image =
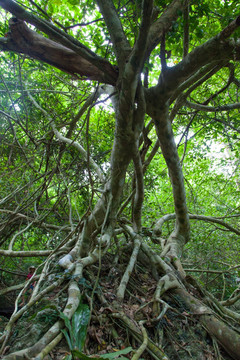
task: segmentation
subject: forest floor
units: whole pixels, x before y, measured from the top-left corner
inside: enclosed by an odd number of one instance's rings
[[[155,312],[153,298],[157,283],[153,278],[151,273],[141,266],[136,265],[127,287],[124,301],[121,305],[121,310],[137,327],[140,321],[144,321],[144,326],[147,331],[148,340],[163,351],[170,360],[227,360],[231,359],[217,343],[214,338],[210,337],[199,321],[199,315],[192,313],[176,293],[168,291],[163,297],[164,302],[168,305],[167,310],[159,319],[154,316]],[[130,359],[141,344],[127,326],[113,316],[117,290],[124,266],[113,266],[111,261],[105,259],[101,265],[100,277],[99,268],[95,265],[85,271],[85,277],[80,282],[84,302],[92,305],[91,320],[88,328],[86,341],[83,353],[91,357],[97,357],[107,353],[112,353],[129,348],[129,352],[121,358]],[[6,347],[4,354],[21,349],[30,345],[29,340],[33,345],[56,320],[58,316],[58,308],[67,300],[67,291],[61,289],[61,295],[57,289],[41,301],[22,316],[14,326],[10,340]],[[62,360],[70,353],[66,342],[64,338],[44,359]],[[0,333],[2,333],[8,319],[0,315]],[[149,351],[145,350],[140,358],[146,360],[155,358]],[[99,275],[99,283],[95,282]],[[0,358],[4,359],[4,355]]]

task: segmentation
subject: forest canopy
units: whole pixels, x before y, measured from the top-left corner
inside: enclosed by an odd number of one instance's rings
[[[0,331],[1,353],[4,359],[46,359],[47,355],[57,359],[62,346],[67,352],[66,359],[84,359],[109,353],[109,358],[156,359],[205,359],[204,346],[212,355],[211,359],[239,359],[240,349],[240,239],[240,156],[240,100],[240,4],[233,0],[175,0],[171,1],[155,0],[18,0],[0,0],[0,212],[0,268],[1,272],[0,307],[5,308],[7,302],[12,309],[10,319]],[[192,344],[197,336],[192,329],[198,323],[201,342],[194,348]],[[36,266],[34,276],[25,281],[30,265]],[[26,325],[34,336],[24,337],[20,330]],[[184,326],[184,336],[176,331]]]

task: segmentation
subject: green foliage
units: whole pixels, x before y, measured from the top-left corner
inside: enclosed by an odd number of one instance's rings
[[[90,311],[89,307],[85,304],[80,303],[78,307],[71,320],[71,322],[68,318],[64,313],[60,312],[60,316],[63,320],[66,328],[62,330],[68,345],[71,353],[65,357],[65,360],[78,359],[86,360],[89,359],[96,359],[98,358],[89,357],[81,352],[82,348],[83,349],[87,333],[87,329],[90,318]],[[126,360],[126,357],[120,356],[127,354],[133,350],[129,347],[112,353],[105,354],[100,356],[100,358],[111,360],[114,359],[122,360]]]
[[[96,360],[100,358],[101,359],[111,360],[114,359],[123,360],[127,360],[128,358],[120,355],[124,355],[129,353],[133,350],[132,347],[127,347],[127,348],[111,353],[104,354],[99,357],[90,357],[84,354],[77,350],[73,350],[72,352],[74,356],[78,359],[83,360],[90,360],[88,359]]]
[[[73,316],[71,322],[68,318],[64,313],[60,312],[60,316],[64,321],[66,328],[61,331],[64,335],[68,344],[70,351],[77,350],[81,351],[83,349],[87,333],[87,329],[90,317],[90,311],[89,307],[85,304],[80,303],[78,307]]]

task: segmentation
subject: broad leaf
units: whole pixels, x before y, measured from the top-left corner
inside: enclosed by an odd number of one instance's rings
[[[118,356],[123,354],[127,354],[133,350],[132,347],[127,347],[127,348],[111,353],[101,355],[101,358],[107,359],[105,358],[112,359],[118,358]],[[122,357],[118,359],[123,359],[123,357]]]
[[[74,347],[78,349],[78,350],[82,350],[86,338],[87,332],[87,327],[89,322],[90,316],[90,310],[87,304],[79,304],[79,305],[76,311],[73,316],[72,321],[72,333],[74,340]]]

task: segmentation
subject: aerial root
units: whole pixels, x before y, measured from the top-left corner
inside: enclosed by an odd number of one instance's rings
[[[160,295],[161,296],[167,291],[171,289],[180,288],[182,287],[180,283],[177,279],[175,275],[171,274],[167,274],[160,278],[160,279],[158,282],[157,287],[155,293],[155,297],[156,299],[160,299]]]
[[[136,340],[144,346],[144,350],[142,346],[137,350],[141,349],[141,353],[145,350],[154,358],[157,360],[168,360],[168,358],[162,349],[155,344],[152,340],[148,338],[147,333],[142,333],[147,330],[143,329],[143,324],[140,328],[142,332],[139,331],[139,327],[137,325],[136,327],[136,322],[131,320],[129,317],[122,312],[116,312],[111,314],[111,318],[112,317],[119,320],[124,326],[128,328],[129,331]],[[139,356],[141,355],[139,351]]]
[[[131,275],[135,264],[136,264],[137,258],[141,244],[141,238],[140,236],[136,234],[134,237],[134,246],[128,265],[125,270],[124,274],[121,280],[119,287],[117,291],[117,298],[120,300],[118,301],[122,301],[124,298],[125,291]]]
[[[163,318],[166,313],[168,309],[171,309],[171,306],[169,305],[164,301],[160,299],[155,299],[154,303],[155,305],[157,301],[157,305],[153,306],[153,310],[156,306],[157,310],[153,311],[160,314],[155,318],[154,317],[154,322],[158,322]],[[160,310],[158,304],[159,306],[159,304],[163,305],[161,313]]]
[[[216,357],[217,360],[222,360],[222,359],[219,347],[217,342],[215,338],[216,337],[212,337],[212,339],[214,350]]]
[[[173,266],[156,255],[153,256],[151,250],[141,243],[141,239],[135,236],[132,243],[132,252],[127,265],[124,270],[123,278],[119,281],[118,273],[113,277],[109,277],[109,269],[112,268],[111,255],[107,254],[107,260],[102,268],[103,276],[99,287],[95,286],[96,280],[97,265],[83,275],[83,269],[93,264],[98,256],[83,258],[76,262],[75,271],[68,285],[68,300],[63,312],[70,320],[78,305],[81,297],[79,287],[82,282],[78,283],[79,278],[87,277],[86,298],[91,300],[93,306],[92,321],[89,330],[88,339],[93,337],[90,333],[91,328],[96,329],[95,322],[100,324],[100,330],[104,333],[95,337],[101,346],[100,340],[109,334],[105,328],[110,329],[110,336],[114,339],[113,346],[120,348],[126,345],[126,338],[124,334],[129,333],[138,343],[134,354],[132,360],[139,360],[145,350],[156,360],[167,360],[168,358],[161,347],[163,339],[173,336],[169,327],[175,331],[172,319],[174,319],[173,311],[185,319],[184,310],[177,311],[172,303],[172,298],[181,298],[186,305],[182,309],[190,309],[191,319],[196,315],[202,325],[209,333],[234,359],[238,359],[237,355],[239,348],[239,335],[218,319],[212,309],[188,293],[186,288],[190,289],[187,284],[182,282]],[[64,324],[59,320],[32,346],[8,355],[3,358],[9,360],[14,360],[22,358],[29,358],[37,360],[41,360],[54,349],[63,337],[61,330]],[[147,284],[147,293],[145,289],[146,274],[152,267],[153,263],[157,272],[157,277]],[[123,290],[123,298],[121,302],[116,297],[116,289],[119,290],[121,283]],[[180,348],[189,353],[188,347],[180,342],[172,341]],[[220,328],[223,332],[223,337],[227,334],[228,344],[216,331]],[[171,289],[172,296],[162,299],[162,294]],[[91,349],[90,354],[95,354],[100,351],[95,344]],[[140,279],[136,280],[132,272],[135,267]],[[146,260],[138,266],[140,258],[143,258],[143,252]],[[195,286],[202,298],[204,294]],[[169,356],[171,356],[171,351],[167,346],[165,351],[170,351]],[[218,345],[214,345],[216,355]],[[117,267],[122,266],[125,262],[119,263]],[[166,301],[171,300],[170,306]],[[144,284],[140,289],[140,282]],[[109,351],[103,347],[102,351]],[[224,314],[219,313],[224,319]],[[90,298],[88,291],[92,294]],[[211,301],[210,306],[214,307]],[[178,323],[181,325],[181,318]],[[150,281],[149,276],[146,281]]]
[[[228,321],[224,321],[224,318],[222,318],[211,309],[184,289],[182,288],[178,288],[173,291],[180,296],[193,314],[198,315],[200,322],[210,335],[211,337],[215,337],[216,341],[220,344],[231,357],[236,360],[239,360],[240,348],[240,336],[238,331],[234,330],[233,326],[228,326]]]
[[[148,337],[147,332],[143,325],[145,321],[140,321],[139,324],[140,327],[142,332],[143,338],[143,342],[139,348],[135,353],[132,358],[132,360],[138,360],[144,351],[147,347],[148,343]]]
[[[54,346],[61,340],[60,335],[61,328],[63,328],[63,324],[62,321],[56,321],[46,333],[42,336],[40,340],[31,347],[27,349],[15,352],[5,357],[5,359],[10,360],[14,359],[18,356],[20,356],[24,353],[24,357],[29,356],[30,358],[43,359],[43,354],[44,356],[50,351],[51,351]],[[71,280],[69,285],[68,292],[68,300],[63,313],[70,319],[76,310],[79,304],[80,298],[80,291],[77,284],[75,280]],[[36,298],[33,299],[36,300]]]
[[[60,333],[43,349],[42,350],[35,358],[35,360],[40,360],[44,359],[44,357],[50,353],[50,351],[54,349],[58,343],[62,340],[64,334]]]

